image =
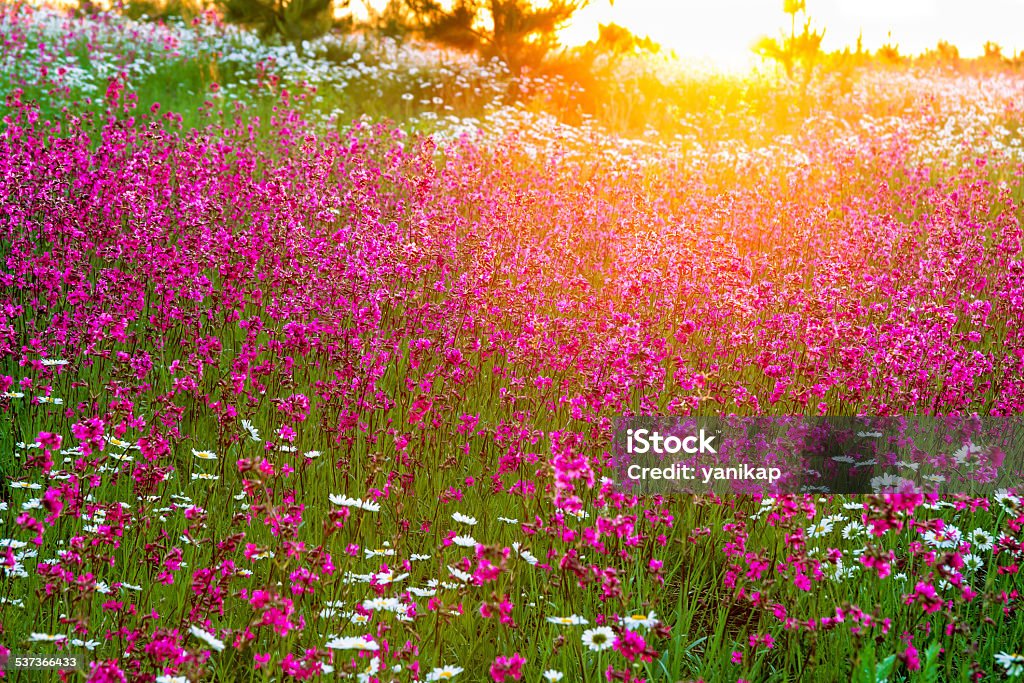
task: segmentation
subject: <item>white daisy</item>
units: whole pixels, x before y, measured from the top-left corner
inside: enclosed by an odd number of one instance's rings
[[[982,453],[983,449],[969,441],[968,443],[962,446],[952,454],[956,464],[963,464],[969,461],[975,461],[978,459],[978,455]]]
[[[969,535],[969,540],[973,549],[981,551],[988,551],[993,548],[995,539],[993,535],[981,528],[975,528]]]
[[[326,643],[326,647],[330,649],[343,650],[378,651],[380,646],[375,642],[364,637],[360,636],[358,637],[338,637],[333,639]]]
[[[100,644],[98,640],[83,640],[80,638],[72,638],[70,642],[76,647],[83,647],[91,652],[92,650],[96,649],[96,646]]]
[[[606,650],[612,647],[616,638],[614,631],[605,625],[584,631],[582,635],[582,643],[589,649],[594,652]]]
[[[205,460],[216,460],[217,456],[215,452],[207,450],[200,450],[192,449],[192,454],[197,458]]]
[[[994,497],[995,501],[1008,513],[1015,513],[1021,506],[1021,499],[1017,496],[1008,492],[1006,489],[1000,489],[995,492]]]
[[[823,519],[807,528],[806,533],[809,538],[820,538],[829,534],[833,531],[834,527],[833,523],[827,519]]]
[[[249,421],[243,419],[241,422],[243,429],[247,431],[251,440],[255,442],[261,441],[259,433],[256,427]]]
[[[842,534],[843,538],[847,540],[852,540],[867,535],[868,529],[866,525],[856,521],[852,521],[843,527]]]
[[[363,608],[370,611],[378,611],[382,610],[387,611],[397,611],[401,605],[400,601],[396,598],[387,598],[379,597],[368,600],[365,600],[362,604]]]
[[[477,524],[478,520],[473,517],[464,515],[458,512],[452,514],[453,520],[457,522],[472,526]]]
[[[643,614],[636,614],[621,618],[620,622],[627,630],[636,630],[641,627],[648,628],[652,628],[657,625],[658,621],[655,611],[650,611],[646,616]]]
[[[1000,652],[994,656],[996,661],[1004,670],[1004,674],[1008,677],[1017,677],[1024,673],[1024,655],[1014,653]]]
[[[374,676],[380,671],[380,658],[375,656],[370,659],[368,664],[362,671],[358,673],[357,679],[359,683],[369,683],[371,679],[377,680]],[[333,667],[323,666],[325,673],[331,673],[326,669],[331,668],[333,671]],[[399,666],[398,670],[400,671],[401,667]]]
[[[404,573],[396,575],[394,571],[376,573],[373,578],[378,585],[385,585],[402,581],[408,577],[409,573]]]
[[[913,487],[913,482],[906,479],[890,473],[884,475],[872,477],[870,484],[874,492],[896,492],[905,489],[908,485]]]
[[[923,536],[923,540],[930,546],[934,548],[947,549],[956,547],[960,544],[962,537],[962,533],[960,529],[953,525],[946,525],[941,531],[928,531]]]
[[[362,501],[357,498],[350,498],[340,494],[330,494],[328,497],[330,502],[335,505],[346,507],[361,507]]]
[[[963,559],[964,569],[969,572],[974,572],[976,571],[984,566],[984,560],[979,556],[970,552],[961,559]]]
[[[461,571],[449,565],[447,567],[448,569],[454,577],[465,583],[469,582],[473,576],[471,574]]]
[[[433,682],[446,680],[450,680],[465,670],[463,668],[454,666],[447,665],[441,667],[435,668],[427,674],[426,679],[429,682]]]
[[[559,617],[551,616],[547,617],[547,621],[553,624],[573,626],[580,625],[587,625],[589,622],[584,617],[573,614],[567,617]]]
[[[190,626],[190,632],[193,636],[207,644],[212,649],[219,652],[224,650],[225,645],[222,641],[218,639],[212,634],[194,625]]]

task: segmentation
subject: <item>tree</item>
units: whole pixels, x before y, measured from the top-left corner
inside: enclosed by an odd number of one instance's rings
[[[381,7],[377,7],[369,1],[364,0],[367,14],[367,18],[361,23],[361,27],[366,29],[374,36],[384,36],[397,39],[402,39],[413,30],[414,21],[407,3],[403,0],[389,0]]]
[[[790,16],[791,24],[790,35],[777,38],[764,36],[757,41],[753,47],[753,51],[760,56],[772,59],[783,66],[789,79],[793,77],[798,66],[804,66],[804,80],[805,86],[810,78],[816,61],[821,53],[821,45],[825,32],[812,29],[810,18],[806,17],[806,0],[783,0],[783,11]],[[797,14],[805,14],[801,33],[796,32]]]
[[[930,49],[921,54],[915,61],[925,64],[954,69],[960,68],[960,60],[959,49],[954,45],[944,40],[939,40],[935,48]]]
[[[217,0],[217,4],[221,7],[226,21],[246,25],[254,28],[265,38],[278,33],[285,41],[298,42],[319,36],[328,31],[332,23],[335,6],[334,0]],[[342,1],[347,6],[347,0]]]
[[[648,36],[640,37],[626,28],[614,23],[598,25],[599,34],[597,40],[591,43],[597,51],[615,55],[622,55],[637,52],[658,53],[662,47]]]
[[[437,0],[406,0],[417,29],[425,38],[463,49],[477,51],[486,58],[499,57],[517,72],[524,66],[537,66],[557,44],[556,33],[590,0],[551,0],[545,5],[535,4],[529,0],[457,0],[447,9]]]
[[[956,46],[944,40],[940,40],[937,45],[936,50],[939,59],[942,63],[956,65],[959,61],[959,51]]]
[[[886,43],[879,47],[876,52],[876,58],[884,63],[891,64],[899,64],[902,60],[899,50],[898,44],[892,42],[892,37],[890,32]]]
[[[983,46],[983,54],[982,59],[990,62],[999,63],[1003,61],[1002,47],[998,44],[992,41],[987,41]]]

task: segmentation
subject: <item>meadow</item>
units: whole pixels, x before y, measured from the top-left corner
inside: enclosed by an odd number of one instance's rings
[[[1009,489],[987,497],[902,495],[632,496],[608,478],[612,420],[619,415],[1018,415],[1024,412],[1023,75],[1007,69],[862,68],[824,73],[800,93],[766,70],[745,77],[673,72],[657,60],[619,59],[600,72],[607,95],[591,101],[551,73],[513,77],[503,66],[434,48],[355,37],[328,37],[296,47],[273,47],[212,19],[163,24],[5,5],[0,10],[0,71],[5,100],[0,137],[0,654],[79,653],[83,665],[65,673],[7,670],[7,680],[178,683],[356,679],[360,681],[999,681],[1024,674],[1024,614],[1020,611],[1023,499]]]

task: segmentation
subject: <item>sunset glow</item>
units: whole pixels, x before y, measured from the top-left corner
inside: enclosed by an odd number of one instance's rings
[[[901,53],[914,54],[933,48],[941,39],[955,45],[964,57],[979,56],[986,41],[995,41],[1007,56],[1024,47],[1024,39],[1018,29],[1024,25],[1024,3],[1020,0],[979,0],[969,3],[946,0],[807,0],[807,15],[816,29],[826,28],[822,49],[833,50],[854,45],[862,33],[864,49],[874,50],[888,42],[898,45]],[[762,35],[774,35],[789,28],[788,17],[782,11],[782,2],[770,0],[620,0],[612,5],[603,0],[593,2],[579,13],[562,34],[567,45],[583,43],[596,37],[598,25],[613,22],[626,27],[638,35],[646,35],[682,57],[705,59],[723,67],[739,67],[755,61],[749,46]]]

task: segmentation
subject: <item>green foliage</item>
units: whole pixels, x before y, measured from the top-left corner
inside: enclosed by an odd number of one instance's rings
[[[485,58],[499,57],[517,72],[525,66],[537,67],[557,44],[556,32],[579,10],[587,4],[587,0],[554,0],[544,5],[535,5],[528,0],[457,0],[451,7],[446,7],[436,0],[405,0],[416,30],[425,38],[462,49],[478,51]]]
[[[224,13],[225,20],[255,28],[264,39],[276,35],[287,41],[298,42],[314,38],[327,32],[331,27],[335,0],[216,0]]]
[[[189,20],[201,13],[204,8],[201,2],[196,0],[128,0],[122,7],[121,12],[128,17],[138,20],[144,18],[165,20],[175,18]]]
[[[938,667],[939,663],[938,655],[940,654],[941,648],[938,642],[932,642],[926,650],[922,670],[922,679],[927,683],[936,683],[939,679],[939,671]]]
[[[890,655],[881,661],[877,663],[873,644],[868,642],[861,650],[852,670],[852,683],[885,683],[891,674],[896,661],[896,655]]]

